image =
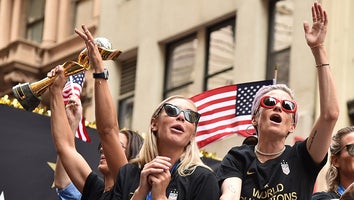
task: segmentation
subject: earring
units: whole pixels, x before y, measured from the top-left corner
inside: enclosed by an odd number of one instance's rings
[[[246,132],[248,135],[252,135],[256,132],[251,132],[251,130],[249,129],[253,128],[251,127],[255,125],[250,125],[246,128]]]

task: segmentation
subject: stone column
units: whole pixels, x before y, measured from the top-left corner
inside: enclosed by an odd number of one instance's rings
[[[45,46],[55,43],[57,40],[57,35],[58,13],[58,9],[59,1],[57,0],[49,0],[51,1],[46,1],[45,12],[45,19],[44,23],[43,34],[42,45]]]
[[[11,30],[10,41],[14,41],[20,38],[21,36],[21,25],[23,25],[23,23],[21,23],[21,18],[23,15],[22,9],[23,5],[23,1],[21,0],[13,0],[13,9],[11,23]]]
[[[0,3],[0,28],[1,32],[0,37],[0,48],[5,46],[9,42],[10,38],[11,22],[11,12],[13,0],[1,0]]]
[[[61,1],[59,7],[58,22],[57,41],[57,42],[61,42],[62,41],[69,35],[74,34],[72,29],[73,21],[73,3],[70,3],[73,1],[64,0],[66,1]]]

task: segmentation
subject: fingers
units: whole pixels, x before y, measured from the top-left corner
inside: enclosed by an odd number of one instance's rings
[[[171,179],[171,175],[169,171],[164,171],[164,172],[156,174],[153,174],[148,177],[148,181],[151,186],[151,191],[152,199],[159,199],[166,196],[166,188],[167,188],[169,184]]]
[[[56,66],[56,67],[52,69],[52,70],[47,73],[47,77],[51,78],[57,76],[55,75],[59,75],[61,72],[59,71],[63,71],[63,68],[60,66]]]
[[[170,159],[166,157],[163,157],[159,156],[155,158],[155,159],[148,163],[144,165],[144,170],[150,174],[151,173],[159,173],[164,171],[168,171],[171,166]]]
[[[323,14],[324,20],[324,24],[326,27],[328,23],[328,19],[326,11],[323,12],[324,16]]]
[[[47,73],[47,78],[52,79],[53,83],[54,84],[51,84],[49,88],[52,94],[53,91],[53,94],[59,92],[61,92],[63,87],[64,87],[66,80],[67,79],[65,75],[63,66],[59,65],[60,66],[57,66]]]
[[[141,176],[147,177],[152,174],[156,174],[168,171],[168,173],[171,166],[170,159],[171,158],[161,156],[157,156],[155,159],[148,163],[144,165],[144,167],[141,173],[143,175]]]
[[[69,98],[68,102],[65,107],[66,108],[71,108],[69,107],[76,108],[81,107],[81,102],[79,98],[75,95],[71,95]]]
[[[144,190],[151,190],[151,187],[154,186],[152,190],[156,190],[156,192],[151,192],[160,194],[163,191],[165,191],[171,178],[171,175],[169,170],[171,167],[171,159],[167,157],[162,156],[158,156],[150,162],[144,165],[142,172],[141,170],[140,183],[139,188],[141,188]]]
[[[83,25],[81,26],[82,30],[81,32],[79,29],[75,28],[75,32],[83,39],[84,39],[85,43],[88,45],[95,45],[94,40],[94,39],[91,33],[86,26],[87,25]]]
[[[81,106],[81,102],[78,96],[73,94],[69,96],[69,103],[72,102],[70,103],[76,104]]]
[[[321,22],[323,13],[321,5],[316,2],[315,2],[313,6],[312,7],[312,12],[313,22]]]
[[[60,82],[61,83],[66,81],[65,73],[63,72],[65,72],[63,66],[59,65],[57,66],[47,73],[47,77],[50,78],[55,78],[60,79]],[[59,82],[59,81],[55,81],[55,82]]]
[[[68,102],[65,106],[65,108],[75,107],[79,105],[75,102]]]
[[[309,33],[310,29],[308,22],[305,21],[303,24],[303,26],[305,34]]]
[[[91,44],[95,44],[93,42],[94,39],[90,32],[85,25],[82,25],[82,28],[84,33],[86,37],[86,42],[91,45]]]
[[[169,182],[171,177],[171,175],[168,170],[166,173],[166,171],[161,173],[149,175],[148,177],[149,181],[152,184],[150,185],[157,184],[158,184],[165,181]]]
[[[170,164],[171,159],[167,157],[162,156],[158,156],[151,162],[149,163],[153,166],[151,167],[159,168],[165,170],[169,170],[171,166],[171,162]]]
[[[313,23],[318,23],[316,22],[323,23],[326,25],[328,22],[327,14],[326,12],[319,3],[315,2],[313,6],[312,7],[312,15]]]

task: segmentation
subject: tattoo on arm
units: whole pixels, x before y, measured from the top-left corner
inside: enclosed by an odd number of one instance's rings
[[[310,139],[309,151],[311,149],[313,142],[317,134],[317,130],[315,130],[311,138]]]
[[[228,187],[229,191],[233,193],[234,194],[236,194],[237,190],[236,191],[236,187],[231,184],[228,184]]]

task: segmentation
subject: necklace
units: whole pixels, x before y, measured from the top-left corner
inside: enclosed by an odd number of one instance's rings
[[[259,155],[268,156],[273,156],[281,154],[285,151],[286,147],[284,145],[283,149],[278,152],[271,153],[267,153],[263,152],[258,149],[258,145],[256,145],[255,148],[255,152],[261,154]]]
[[[106,192],[112,189],[114,187],[112,186],[106,188],[105,187],[104,192]]]

